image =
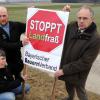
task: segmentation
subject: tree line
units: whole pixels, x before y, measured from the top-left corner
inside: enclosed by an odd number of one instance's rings
[[[69,3],[80,3],[84,2],[85,4],[85,2],[90,3],[94,2],[92,3],[100,2],[100,0],[52,0],[52,2],[59,2],[60,4],[60,2],[64,3],[68,2]]]

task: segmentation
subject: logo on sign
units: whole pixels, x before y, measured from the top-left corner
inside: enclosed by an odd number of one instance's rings
[[[64,33],[64,29],[65,27],[63,23],[59,17],[56,13],[57,12],[53,12],[47,11],[39,10],[28,20],[27,33],[27,37],[29,38],[30,42],[34,49],[42,51],[49,52],[59,46],[62,42]]]

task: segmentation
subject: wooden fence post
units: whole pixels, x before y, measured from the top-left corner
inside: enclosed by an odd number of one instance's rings
[[[55,96],[56,84],[57,78],[55,78],[52,91],[51,100],[55,100]]]
[[[25,97],[25,79],[22,83],[22,100],[26,100],[24,99]],[[25,64],[24,63],[23,75],[23,76],[27,74],[27,69]]]

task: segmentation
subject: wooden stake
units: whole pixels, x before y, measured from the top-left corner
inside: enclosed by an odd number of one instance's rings
[[[51,100],[55,100],[55,94],[56,84],[57,78],[55,78],[52,91]]]
[[[26,100],[24,99],[25,97],[25,81],[23,81],[22,84],[22,100]]]
[[[25,79],[22,83],[22,100],[26,100],[24,99],[25,97]],[[25,64],[24,63],[23,75],[23,76],[27,74],[27,69]]]

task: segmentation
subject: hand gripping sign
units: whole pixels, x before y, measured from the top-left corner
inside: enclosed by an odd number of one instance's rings
[[[30,43],[29,45],[25,47],[24,54],[24,63],[35,67],[41,69],[49,71],[54,72],[59,69],[60,65],[60,63],[62,52],[64,41],[65,34],[67,25],[68,17],[69,13],[68,12],[58,11],[42,9],[34,8],[28,8],[27,23],[26,34],[29,39]]]

